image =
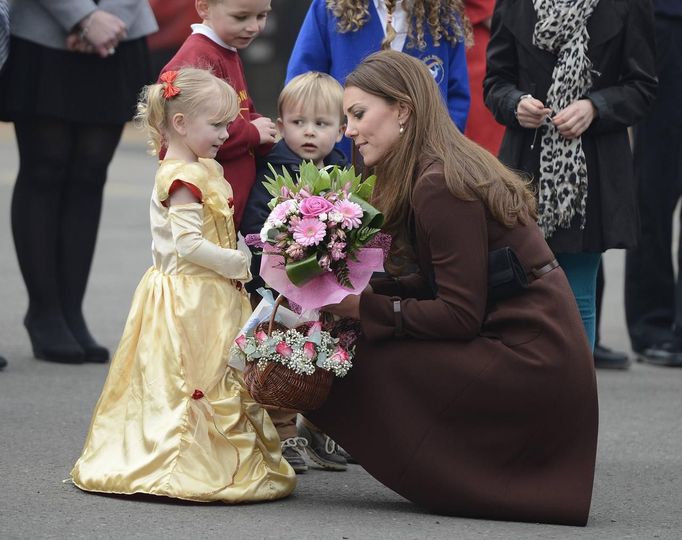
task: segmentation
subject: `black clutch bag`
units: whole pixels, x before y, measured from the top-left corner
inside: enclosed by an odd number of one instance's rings
[[[514,296],[526,289],[529,284],[527,275],[514,251],[508,246],[489,252],[488,257],[488,303],[491,304]]]

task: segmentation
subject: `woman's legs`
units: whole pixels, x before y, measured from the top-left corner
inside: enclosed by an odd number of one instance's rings
[[[90,334],[82,313],[82,305],[95,248],[101,213],[103,193],[108,167],[120,140],[123,125],[74,124],[72,128],[73,138],[72,157],[70,161],[64,189],[64,196],[59,226],[60,232],[59,247],[58,277],[62,309],[69,328],[86,353],[86,361],[103,362],[108,359],[108,350],[97,344]]]
[[[29,299],[29,306],[24,323],[30,335],[35,357],[68,363],[81,363],[85,354],[68,327],[63,315],[59,288],[58,263],[59,224],[69,161],[73,146],[69,125],[63,121],[41,118],[14,122],[20,158],[19,173],[14,187],[11,210],[12,231],[19,265],[26,286]]]
[[[596,283],[601,253],[564,253],[555,255],[566,275],[575,297],[590,345],[594,349],[596,330]]]

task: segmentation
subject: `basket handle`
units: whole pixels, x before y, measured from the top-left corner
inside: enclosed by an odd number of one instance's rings
[[[284,296],[280,294],[275,301],[274,305],[273,310],[269,319],[268,330],[268,335],[270,336],[272,332],[273,325],[275,320],[276,313],[279,306],[284,302],[285,298]]]

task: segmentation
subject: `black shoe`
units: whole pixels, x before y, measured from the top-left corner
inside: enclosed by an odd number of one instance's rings
[[[599,344],[596,344],[593,354],[595,368],[600,369],[615,369],[626,370],[630,367],[631,361],[627,354],[612,350]]]
[[[5,358],[1,356],[0,357],[0,370],[4,369],[7,365],[7,362]]]
[[[83,317],[81,313],[71,317],[70,318],[67,312],[66,317],[67,323],[74,337],[84,351],[84,362],[91,363],[106,363],[109,359],[109,350],[97,343],[90,333]]]
[[[337,452],[338,447],[334,441],[325,434],[314,428],[302,424],[298,426],[298,432],[299,436],[307,439],[306,451],[311,460],[321,467],[326,470],[341,471],[347,470],[347,460]]]
[[[306,446],[307,446],[307,440],[300,437],[292,437],[281,442],[282,455],[291,466],[296,473],[299,474],[306,472],[308,467],[300,450]]]
[[[64,320],[58,317],[37,319],[27,315],[24,320],[24,324],[28,332],[35,358],[52,362],[70,364],[83,364],[85,356],[83,349],[72,335]]]
[[[676,367],[682,367],[682,346],[675,342],[665,342],[654,346],[646,348],[642,352],[638,354],[638,361],[649,364],[661,366]]]
[[[346,459],[347,463],[352,464],[356,464],[358,463],[345,449],[338,445],[337,446],[337,453],[341,456]]]

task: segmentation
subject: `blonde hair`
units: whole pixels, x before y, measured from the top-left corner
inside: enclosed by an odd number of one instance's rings
[[[389,104],[402,104],[411,112],[404,125],[404,131],[396,144],[375,168],[377,179],[373,201],[385,216],[385,227],[393,236],[392,254],[401,259],[411,260],[414,256],[411,245],[409,226],[414,186],[420,166],[433,162],[442,163],[444,170],[445,182],[449,190],[455,197],[465,200],[480,199],[499,223],[509,228],[530,222],[536,218],[536,201],[528,183],[501,163],[493,155],[464,136],[451,119],[435,81],[423,62],[405,53],[389,50],[375,53],[367,57],[346,79],[345,87],[354,87],[385,100]]]
[[[463,0],[414,0],[410,1],[404,0],[403,5],[407,15],[408,25],[408,47],[415,47],[421,50],[426,49],[425,32],[427,26],[435,46],[438,46],[442,38],[454,46],[459,42],[463,42],[468,46],[473,45],[473,36],[471,23],[465,13]],[[337,28],[340,33],[357,31],[366,23],[369,17],[369,3],[373,0],[326,0],[327,7],[338,20]],[[385,38],[380,46],[383,50],[388,49],[396,34],[392,24],[388,24]],[[388,14],[392,16],[396,6],[396,0],[384,0]]]
[[[343,88],[338,81],[328,74],[314,71],[310,71],[292,78],[280,93],[277,105],[278,114],[281,119],[285,109],[296,107],[305,108],[317,113],[325,112],[338,113],[341,123],[346,122],[343,110]]]
[[[141,93],[135,118],[136,125],[147,130],[152,155],[156,155],[167,140],[167,132],[170,127],[170,120],[177,112],[190,116],[202,112],[208,112],[216,123],[229,122],[235,119],[239,111],[239,101],[235,90],[225,81],[216,77],[208,70],[187,67],[179,69],[172,83],[162,82],[145,86]],[[164,97],[164,90],[170,84],[180,91],[177,95],[168,98]]]

